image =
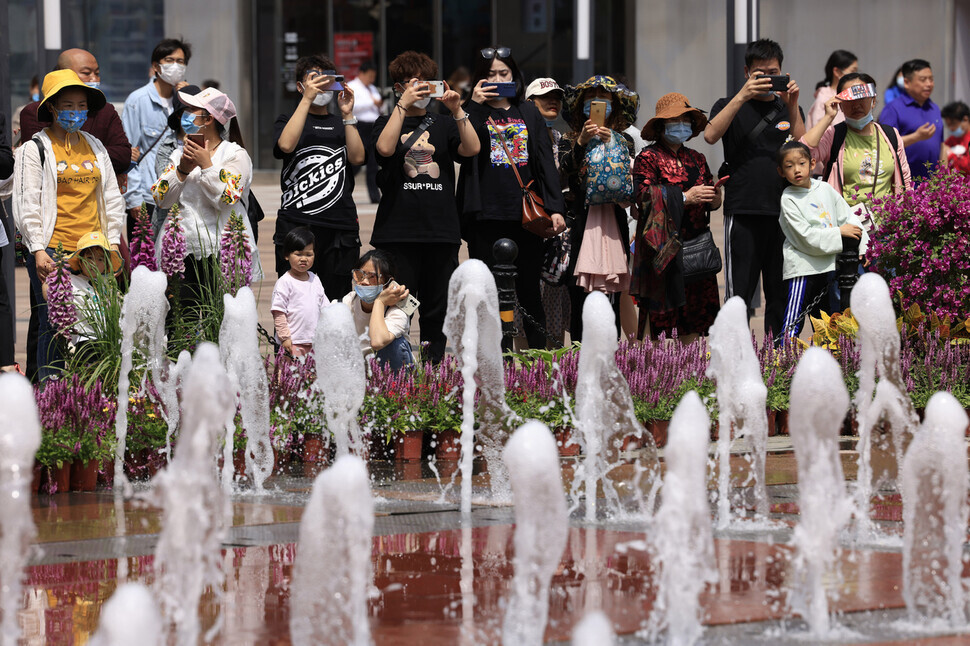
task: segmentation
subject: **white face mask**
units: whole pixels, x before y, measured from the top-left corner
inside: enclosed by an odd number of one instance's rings
[[[328,105],[332,101],[334,93],[333,91],[324,91],[316,95],[312,101],[312,104],[319,107],[324,107]]]
[[[413,107],[420,109],[425,109],[430,103],[432,97],[425,97],[414,102]]]
[[[158,74],[158,78],[167,83],[172,85],[176,85],[184,79],[186,68],[186,66],[178,63],[167,63],[160,65],[160,70]]]

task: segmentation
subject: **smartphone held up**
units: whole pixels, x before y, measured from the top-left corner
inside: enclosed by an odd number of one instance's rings
[[[590,120],[598,126],[601,127],[605,127],[606,117],[606,110],[607,102],[602,100],[593,100],[590,104]]]

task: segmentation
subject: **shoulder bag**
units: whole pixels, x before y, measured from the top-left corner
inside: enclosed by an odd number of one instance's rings
[[[706,277],[717,274],[722,268],[722,261],[720,251],[716,245],[712,232],[708,229],[697,237],[683,242],[682,250],[683,258],[683,274],[686,285]]]
[[[528,231],[544,238],[548,238],[555,235],[552,219],[546,211],[543,200],[532,187],[535,180],[531,180],[526,186],[523,182],[507,146],[504,136],[493,119],[489,117],[488,122],[494,129],[522,191],[522,227]]]

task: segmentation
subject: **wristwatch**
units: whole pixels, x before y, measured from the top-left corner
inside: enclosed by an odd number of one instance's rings
[[[358,124],[358,119],[355,117],[351,117],[353,118],[343,120],[343,125],[354,125]]]

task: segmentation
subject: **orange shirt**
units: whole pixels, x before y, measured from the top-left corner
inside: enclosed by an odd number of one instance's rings
[[[98,211],[98,188],[102,179],[96,156],[84,137],[76,134],[69,135],[71,145],[70,150],[48,129],[56,163],[57,185],[57,217],[53,234],[49,246],[54,247],[61,242],[65,251],[75,251],[78,239],[85,234],[102,229]]]

